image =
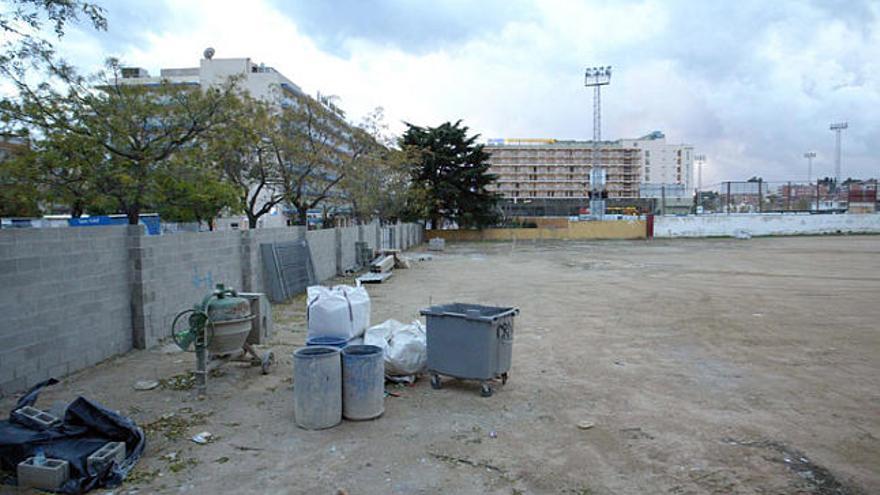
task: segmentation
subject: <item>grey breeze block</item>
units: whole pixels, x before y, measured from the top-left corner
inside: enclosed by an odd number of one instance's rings
[[[126,450],[124,442],[108,442],[89,456],[87,459],[87,468],[90,473],[96,473],[102,471],[107,464],[114,462],[118,465],[121,465],[125,459]]]
[[[31,406],[24,406],[14,411],[14,415],[18,417],[18,419],[44,429],[50,428],[60,424],[61,420],[53,415]]]
[[[46,490],[56,490],[62,486],[69,478],[69,464],[66,460],[47,458],[43,465],[34,465],[34,457],[30,457],[24,461],[20,462],[17,467],[18,487],[31,487]]]

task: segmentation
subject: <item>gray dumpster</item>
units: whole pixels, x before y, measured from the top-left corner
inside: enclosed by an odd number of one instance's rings
[[[506,383],[511,362],[513,340],[514,318],[520,311],[516,307],[495,307],[461,303],[434,306],[421,310],[421,314],[426,316],[427,348],[427,368],[431,375],[432,388],[438,389],[442,387],[441,375],[464,379],[479,380],[481,384],[481,394],[485,397],[492,396],[493,390],[488,381],[500,377],[502,384]]]

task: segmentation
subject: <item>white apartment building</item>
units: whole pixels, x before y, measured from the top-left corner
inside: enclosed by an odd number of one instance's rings
[[[249,58],[215,59],[209,48],[204,55],[211,55],[211,58],[201,58],[199,67],[160,69],[160,76],[151,76],[144,68],[123,68],[121,83],[143,85],[160,84],[163,80],[174,84],[206,86],[225,82],[231,76],[241,76],[239,84],[242,89],[248,91],[252,97],[274,102],[285,96],[304,96],[301,88],[275,69],[264,64],[256,64]]]
[[[214,49],[206,49],[198,67],[178,68],[162,68],[159,76],[151,76],[145,69],[136,67],[123,68],[121,83],[136,85],[158,85],[165,81],[173,84],[199,86],[203,87],[226,82],[232,76],[240,77],[238,84],[241,89],[245,90],[253,97],[279,105],[295,103],[298,98],[309,98],[298,85],[273,68],[261,63],[257,64],[249,58],[213,58]],[[287,225],[287,217],[279,204],[271,213],[260,218],[258,227],[282,227]],[[248,223],[245,215],[236,215],[217,219],[217,228],[247,228]],[[338,124],[344,128],[348,125],[340,119]]]
[[[641,189],[647,191],[655,190],[664,185],[672,186],[667,190],[684,191],[685,196],[692,197],[695,186],[693,176],[693,165],[694,159],[693,146],[685,144],[667,144],[665,135],[659,131],[655,131],[636,139],[620,139],[620,145],[629,148],[637,148],[641,150],[642,163],[640,181],[643,185]]]

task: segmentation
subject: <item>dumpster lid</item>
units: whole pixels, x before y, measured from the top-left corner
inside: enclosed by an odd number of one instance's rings
[[[449,304],[432,306],[421,310],[419,314],[430,316],[444,316],[459,317],[474,320],[493,321],[499,318],[507,316],[514,316],[519,313],[519,309],[515,307],[498,307],[464,303],[453,303]]]

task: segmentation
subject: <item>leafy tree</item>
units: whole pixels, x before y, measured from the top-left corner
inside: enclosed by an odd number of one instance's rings
[[[62,37],[68,24],[79,22],[82,15],[94,29],[106,31],[107,23],[103,9],[94,3],[80,0],[6,0],[4,9],[0,10],[0,30],[3,34],[3,41],[0,45],[0,73],[8,78],[20,83],[30,67],[48,69],[50,74],[57,71],[62,73],[69,72],[71,68],[62,61],[55,60],[54,43],[42,36],[43,29],[50,26],[58,39]]]
[[[284,199],[296,212],[296,224],[306,224],[307,212],[329,199],[336,199],[340,196],[334,189],[345,177],[352,162],[360,159],[366,148],[352,138],[344,114],[333,102],[333,98],[320,96],[316,99],[303,95],[290,104],[285,104],[277,116],[278,122],[267,138],[271,152],[275,155],[279,168]]]
[[[171,161],[166,171],[156,178],[157,188],[157,203],[155,208],[162,218],[170,221],[208,223],[210,230],[214,229],[214,219],[225,209],[238,206],[238,191],[234,185],[222,179],[222,171],[212,167],[204,167],[197,161],[203,158],[202,153],[189,153],[183,152],[178,154]]]
[[[412,184],[422,202],[411,205],[411,214],[425,213],[434,228],[439,228],[443,218],[456,222],[460,227],[482,227],[494,224],[499,217],[496,207],[498,196],[486,189],[497,177],[489,173],[488,155],[476,141],[479,135],[468,136],[468,128],[459,121],[454,123],[446,122],[437,127],[422,127],[407,123],[408,128],[401,140],[402,147],[416,150],[419,158],[411,168]]]
[[[406,206],[409,188],[409,180],[408,167],[411,160],[411,153],[397,147],[398,138],[388,135],[382,108],[376,108],[364,118],[362,122],[352,130],[351,139],[354,143],[353,148],[363,150],[351,160],[346,174],[340,184],[352,206],[354,218],[363,224],[377,217],[384,220],[395,220],[403,214]]]
[[[95,163],[87,178],[90,187],[113,201],[117,210],[127,215],[130,224],[136,225],[144,208],[158,202],[158,180],[172,172],[169,163],[176,153],[186,150],[225,120],[225,112],[234,93],[236,81],[230,80],[222,85],[205,90],[163,82],[155,86],[127,85],[121,81],[119,63],[112,59],[107,62],[108,72],[101,72],[89,81],[72,74],[68,79],[67,93],[63,94],[47,83],[35,88],[20,84],[18,101],[4,100],[0,106],[0,113],[6,119],[17,122],[50,140],[82,142],[84,149],[97,150]]]
[[[244,212],[248,219],[249,228],[256,228],[261,217],[271,212],[276,206],[284,201],[279,158],[272,146],[273,141],[272,136],[280,126],[280,118],[266,102],[252,98],[246,93],[233,100],[233,108],[229,113],[229,119],[206,139],[209,159],[218,165],[222,171],[224,179],[236,189],[237,209]]]
[[[39,193],[34,182],[27,179],[31,170],[23,156],[28,155],[28,146],[27,141],[18,136],[0,134],[2,141],[2,147],[0,147],[0,217],[25,217],[34,216],[39,213],[38,201]]]

